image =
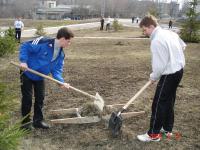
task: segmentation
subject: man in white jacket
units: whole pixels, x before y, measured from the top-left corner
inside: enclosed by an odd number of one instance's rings
[[[156,18],[150,15],[144,17],[141,21],[139,25],[143,30],[144,34],[150,37],[151,43],[152,65],[152,72],[150,75],[150,79],[153,83],[159,80],[156,90],[152,105],[152,111],[150,123],[150,127],[147,133],[142,135],[138,135],[137,138],[141,141],[145,142],[154,141],[158,141],[162,138],[162,134],[168,137],[172,135],[172,131],[174,122],[174,106],[176,95],[176,91],[179,84],[182,78],[183,74],[183,69],[185,65],[185,59],[183,51],[185,49],[186,45],[180,38],[177,34],[171,31],[162,29],[158,24]]]

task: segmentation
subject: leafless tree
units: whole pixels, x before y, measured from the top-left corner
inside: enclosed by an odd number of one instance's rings
[[[114,17],[123,17],[142,16],[148,13],[149,12],[156,14],[158,11],[156,5],[157,4],[153,1],[145,0],[147,1],[141,0],[143,1],[135,0],[105,0],[105,17],[109,16]],[[0,0],[0,17],[12,17],[21,16],[25,18],[30,18],[31,14],[34,10],[34,8],[38,8],[36,3],[41,2],[45,0],[29,0],[31,1],[23,0]],[[72,14],[79,14],[88,16],[89,15],[97,16],[98,14],[98,18],[101,14],[102,2],[102,0],[56,0],[58,4],[73,5],[77,7],[72,10]],[[10,4],[1,4],[1,1],[8,2],[10,2]]]
[[[28,5],[27,2],[27,0],[14,0],[16,1],[12,1],[12,3],[3,3],[5,4],[0,5],[0,17],[3,18],[11,17],[15,17],[19,16],[27,18],[30,17],[31,9],[32,11],[34,7],[37,1],[38,0],[34,0],[28,1]],[[9,2],[9,0],[7,1]]]

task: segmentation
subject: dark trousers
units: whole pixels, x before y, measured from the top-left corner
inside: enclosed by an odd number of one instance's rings
[[[110,23],[109,23],[107,24],[106,25],[106,32],[108,30],[109,32],[110,28]]]
[[[20,28],[16,28],[15,31],[15,37],[20,43],[21,35],[21,29]]]
[[[176,91],[179,84],[182,78],[183,73],[183,69],[180,69],[182,70],[175,72],[177,73],[167,75],[163,75],[159,81],[156,90],[152,105],[152,111],[150,123],[150,128],[148,132],[148,134],[155,134],[160,133],[161,128],[163,127],[164,130],[167,131],[171,132],[173,128],[174,120],[174,107],[176,95]]]
[[[102,31],[104,27],[104,23],[101,23],[100,31],[101,29]]]
[[[21,86],[22,98],[21,109],[22,115],[23,117],[27,116],[26,117],[23,122],[24,123],[28,122],[32,119],[30,119],[30,115],[32,104],[32,100],[33,90],[34,88],[34,95],[35,99],[34,108],[33,122],[42,121],[43,119],[43,111],[42,113],[43,104],[45,93],[45,85],[44,80],[40,81],[34,81],[30,79],[24,74],[22,73],[20,78],[21,80]]]

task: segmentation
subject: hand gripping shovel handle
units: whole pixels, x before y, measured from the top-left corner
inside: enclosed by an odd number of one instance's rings
[[[61,85],[64,85],[64,83],[57,80],[49,76],[48,76],[36,71],[29,68],[27,68],[27,72],[28,71],[32,73],[42,77],[50,80]],[[70,86],[68,87],[73,90],[83,94],[84,95],[88,96],[88,97],[96,99],[96,97],[85,92],[74,87]],[[11,61],[11,64],[20,68],[20,65],[17,63]]]
[[[111,115],[110,119],[109,120],[109,128],[110,128],[112,132],[112,136],[114,137],[117,137],[120,132],[120,131],[122,124],[122,119],[123,121],[121,114],[122,112],[126,110],[131,103],[144,91],[151,83],[151,81],[149,81],[134,95],[135,96],[131,98],[122,108],[122,110],[117,113],[113,112]]]

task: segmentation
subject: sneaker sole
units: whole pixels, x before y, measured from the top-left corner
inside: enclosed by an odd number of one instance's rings
[[[157,139],[153,139],[146,141],[145,141],[141,139],[137,136],[137,139],[142,142],[158,142],[162,139],[159,138]]]

